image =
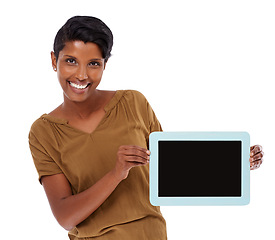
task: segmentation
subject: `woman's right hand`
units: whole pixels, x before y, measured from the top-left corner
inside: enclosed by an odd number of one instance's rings
[[[150,151],[144,148],[138,146],[130,145],[123,145],[119,147],[117,154],[117,158],[116,165],[114,169],[116,177],[120,180],[126,179],[129,173],[129,172],[132,167],[140,166],[148,164],[150,156]]]

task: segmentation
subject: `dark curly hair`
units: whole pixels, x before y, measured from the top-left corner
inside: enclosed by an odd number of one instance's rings
[[[90,42],[97,44],[100,48],[102,52],[103,57],[106,62],[111,55],[111,52],[113,44],[113,35],[111,31],[106,24],[99,19],[94,17],[86,16],[74,16],[67,21],[56,34],[54,42],[54,52],[56,59],[58,59],[59,53],[65,46],[65,43],[71,41],[75,41],[79,40],[85,43]]]

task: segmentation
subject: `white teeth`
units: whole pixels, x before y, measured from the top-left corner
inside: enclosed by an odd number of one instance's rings
[[[80,85],[70,82],[68,83],[73,87],[77,89],[85,89],[88,85],[89,83],[85,85]]]

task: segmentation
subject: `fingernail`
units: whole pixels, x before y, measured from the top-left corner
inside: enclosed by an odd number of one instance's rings
[[[146,152],[149,156],[151,153],[148,149]]]

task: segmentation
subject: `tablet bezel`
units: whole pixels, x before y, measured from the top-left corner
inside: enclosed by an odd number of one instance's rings
[[[250,200],[250,165],[249,161],[250,147],[250,135],[246,132],[152,132],[149,137],[149,148],[151,152],[150,161],[150,201],[152,205],[157,206],[173,206],[196,205],[206,205],[211,206],[226,205],[245,205],[249,204]],[[158,197],[158,171],[159,167],[158,158],[158,141],[191,141],[242,141],[241,172],[241,192],[242,192],[240,197],[171,197]]]

